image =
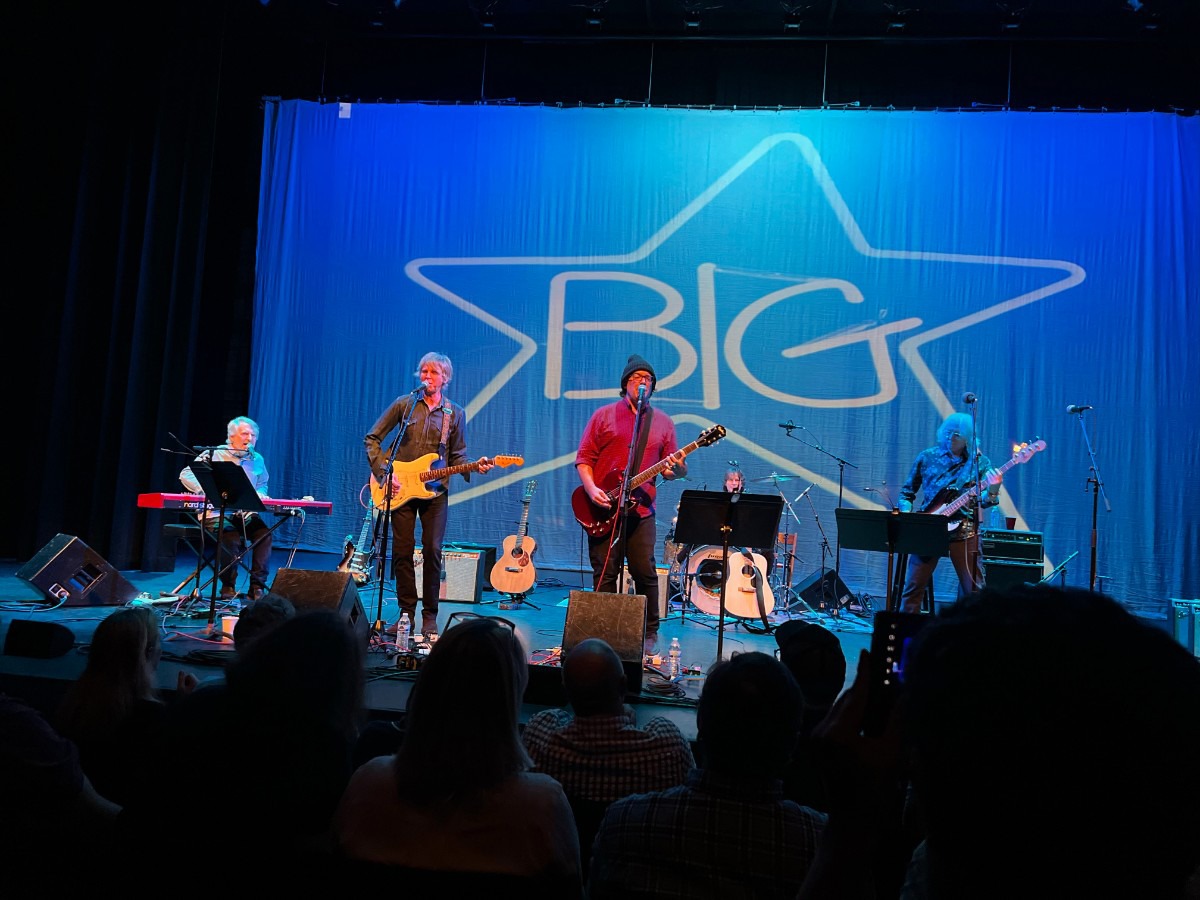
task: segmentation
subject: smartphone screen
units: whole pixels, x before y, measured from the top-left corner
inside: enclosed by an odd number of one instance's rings
[[[892,708],[903,684],[905,669],[908,663],[912,640],[931,618],[928,614],[876,611],[873,621],[874,625],[870,650],[870,692],[864,718],[863,731],[867,734],[879,734],[885,728]]]

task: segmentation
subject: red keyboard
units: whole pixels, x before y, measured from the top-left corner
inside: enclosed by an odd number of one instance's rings
[[[213,509],[201,494],[183,493],[166,493],[157,492],[139,494],[137,504],[139,508],[201,510],[207,507]],[[268,512],[285,515],[297,510],[320,515],[330,515],[332,511],[332,502],[302,499],[289,499],[269,498],[262,501]]]

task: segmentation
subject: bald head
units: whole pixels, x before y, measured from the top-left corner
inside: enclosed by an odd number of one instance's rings
[[[569,651],[563,662],[563,683],[569,701],[577,716],[618,714],[623,710],[627,682],[621,660],[613,648],[604,639],[590,638],[582,641]]]

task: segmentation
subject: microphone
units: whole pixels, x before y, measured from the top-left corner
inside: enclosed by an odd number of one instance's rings
[[[778,423],[778,427],[785,429],[789,432],[794,429],[801,426],[796,426],[790,419],[785,423]]]
[[[975,394],[971,392],[968,392],[963,395],[962,402],[965,404],[974,404],[977,402],[977,398]]]
[[[799,500],[803,498],[816,486],[814,482],[792,501],[794,503],[798,502]]]
[[[639,407],[644,400],[646,392],[646,387],[644,382],[639,384],[637,398]]]
[[[430,386],[428,382],[422,381],[411,393],[415,394],[424,392],[428,390]]]
[[[1079,414],[1085,411],[1093,409],[1093,407],[1089,405],[1069,405],[1066,411],[1070,414]]]

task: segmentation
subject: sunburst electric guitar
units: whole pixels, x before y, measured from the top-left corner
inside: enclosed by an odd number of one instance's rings
[[[523,509],[517,533],[504,538],[502,553],[490,572],[490,582],[493,589],[501,593],[514,595],[527,593],[536,580],[536,572],[531,558],[536,548],[536,542],[528,536],[527,531],[530,503],[537,484],[536,480],[531,480],[526,485],[522,501]]]
[[[391,496],[390,509],[396,509],[414,499],[427,499],[435,496],[434,492],[425,487],[426,482],[443,480],[451,475],[477,471],[489,458],[484,457],[475,462],[434,469],[429,468],[438,458],[438,454],[431,452],[411,461],[395,461],[392,465],[393,473],[401,486]],[[374,505],[380,509],[387,508],[387,482],[382,483],[372,474],[371,479],[371,494]],[[522,456],[499,455],[490,458],[491,462],[497,467],[520,466],[525,462]]]
[[[596,480],[596,484],[605,489],[611,505],[606,508],[593,503],[582,485],[576,488],[572,495],[572,511],[578,522],[591,536],[601,536],[611,533],[616,521],[623,473],[617,469]],[[632,506],[638,500],[634,492],[638,487],[666,470],[670,462],[669,457],[631,478],[629,484],[629,502]],[[715,425],[702,433],[696,440],[679,449],[685,456],[704,446],[708,446],[724,437],[726,432],[724,426]]]
[[[948,489],[939,494],[926,508],[925,512],[951,517],[979,494],[979,485],[976,484],[957,496],[953,496],[953,489]],[[1031,443],[1023,443],[1017,445],[1011,458],[995,471],[1002,474],[1014,466],[1028,461],[1033,455],[1046,447],[1045,440],[1037,440]],[[963,519],[950,519],[946,529],[951,532],[961,526]],[[946,499],[948,494],[954,499]]]
[[[375,556],[374,542],[368,545],[368,537],[374,523],[375,511],[373,502],[367,513],[357,545],[352,541],[352,535],[347,535],[344,555],[336,570],[340,572],[349,572],[356,584],[360,586],[371,583],[373,579]]]

